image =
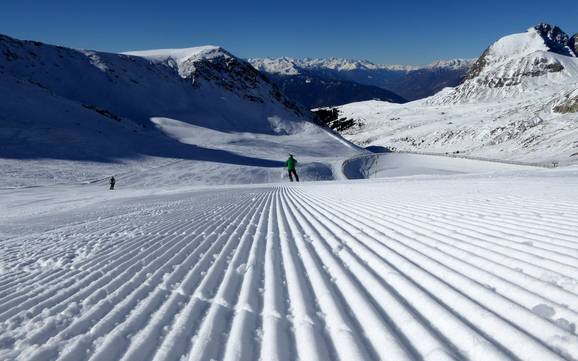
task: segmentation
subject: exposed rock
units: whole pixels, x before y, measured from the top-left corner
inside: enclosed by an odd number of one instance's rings
[[[482,54],[478,60],[474,63],[470,69],[466,74],[464,77],[463,82],[474,78],[478,76],[482,71],[486,65],[487,63],[487,57],[489,52],[489,48],[487,48]]]
[[[122,118],[107,110],[98,108],[97,106],[89,104],[82,104],[82,106],[86,108],[94,111],[108,118],[118,121],[122,121]]]
[[[553,111],[559,113],[578,113],[578,96],[575,96],[564,101],[553,107]]]
[[[326,126],[336,131],[341,132],[345,131],[351,128],[355,127],[359,128],[363,126],[363,122],[359,120],[351,119],[344,117],[340,117],[339,110],[336,108],[321,108],[312,111],[318,116],[321,123]]]
[[[562,55],[571,56],[575,56],[575,51],[570,45],[569,36],[559,28],[559,27],[544,23],[541,23],[533,28],[541,35],[544,40],[546,45],[551,51]]]
[[[578,55],[578,33],[576,33],[570,38],[569,42],[569,46],[574,52],[577,57]]]

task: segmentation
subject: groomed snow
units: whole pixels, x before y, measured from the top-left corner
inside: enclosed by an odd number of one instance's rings
[[[168,189],[139,189],[120,183],[116,192],[106,191],[106,185],[59,186],[0,191],[0,266],[0,360],[338,360],[578,360],[578,204],[578,169],[542,170],[496,169],[470,166],[465,175],[421,175],[371,180]],[[441,158],[435,167],[454,160]]]

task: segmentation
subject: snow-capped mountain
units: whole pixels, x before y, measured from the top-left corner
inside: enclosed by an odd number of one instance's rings
[[[304,162],[308,155],[317,158],[342,152],[356,152],[348,143],[314,124],[308,114],[286,98],[277,87],[249,64],[218,47],[210,46],[176,50],[160,50],[117,54],[71,49],[0,36],[0,162],[5,172],[1,183],[12,185],[27,184],[24,174],[43,169],[41,173],[30,177],[58,182],[60,178],[84,180],[115,174],[140,172],[178,161],[186,161],[189,166],[180,168],[178,177],[170,177],[170,181],[202,182],[246,182],[270,180],[280,176],[284,158],[290,151],[300,155]],[[18,174],[20,179],[11,180],[9,174]]]
[[[367,71],[378,70],[401,71],[408,72],[423,69],[453,69],[457,70],[471,67],[473,61],[469,59],[440,60],[424,66],[408,65],[386,65],[373,63],[367,60],[362,60],[339,58],[304,58],[302,59],[285,57],[279,58],[251,58],[247,60],[259,70],[268,73],[273,74],[292,75],[301,74],[309,70],[330,70],[342,72],[363,70]]]
[[[472,64],[474,60],[462,59],[457,59],[446,61],[440,61],[424,66],[398,65],[380,65],[364,60],[356,60],[336,58],[295,59],[285,57],[283,58],[259,58],[249,59],[250,63],[259,70],[269,75],[282,87],[293,78],[297,76],[327,80],[354,82],[359,84],[377,87],[391,91],[405,99],[412,100],[423,98],[434,94],[444,87],[458,85]],[[303,89],[304,94],[308,89]]]
[[[400,105],[374,101],[350,104],[340,107],[321,110],[324,120],[335,129],[339,129],[346,138],[361,145],[383,146],[403,150],[443,153],[456,153],[488,158],[536,162],[556,162],[562,164],[578,163],[578,63],[573,40],[557,27],[546,24],[539,24],[526,32],[503,37],[490,46],[475,63],[461,84],[453,88],[448,88],[429,98]]]
[[[499,40],[490,46],[475,63],[466,75],[462,84],[450,91],[445,92],[431,99],[432,103],[459,102],[475,102],[486,99],[513,97],[523,94],[535,93],[541,95],[553,87],[564,89],[575,84],[578,78],[578,71],[575,50],[570,45],[570,37],[557,27],[546,24],[540,24],[535,27],[531,28],[525,33],[509,35]]]

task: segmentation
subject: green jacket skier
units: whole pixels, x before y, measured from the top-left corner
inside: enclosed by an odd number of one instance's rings
[[[296,171],[296,167],[297,161],[292,154],[290,154],[288,160],[286,161],[286,165],[289,175],[290,181],[293,182],[293,175],[294,175],[297,182],[299,182],[299,178]]]

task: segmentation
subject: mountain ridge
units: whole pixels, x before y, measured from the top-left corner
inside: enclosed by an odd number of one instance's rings
[[[278,85],[283,88],[287,82],[291,81],[291,77],[302,76],[328,81],[345,81],[382,88],[410,101],[423,98],[432,95],[446,87],[459,84],[473,62],[468,59],[456,59],[444,61],[439,61],[423,66],[401,65],[379,65],[368,61],[337,58],[314,58],[296,59],[285,57],[283,58],[251,58],[247,60],[259,70],[275,78]],[[304,94],[307,89],[303,89]]]

